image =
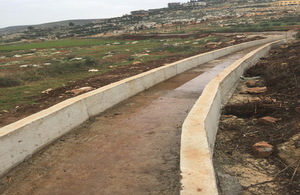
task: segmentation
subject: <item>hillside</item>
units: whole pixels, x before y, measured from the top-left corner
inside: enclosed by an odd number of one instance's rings
[[[27,30],[29,26],[36,28],[51,28],[59,26],[69,26],[69,23],[73,23],[75,25],[84,25],[96,21],[96,19],[82,19],[78,20],[68,20],[55,22],[47,23],[36,25],[30,25],[14,26],[3,28],[0,29],[0,34],[9,34],[16,33]]]
[[[254,0],[241,0],[215,1],[208,1],[207,6],[184,6],[155,9],[132,11],[131,14],[113,18],[95,20],[70,20],[33,26],[11,27],[0,30],[0,43],[8,43],[24,41],[33,41],[54,40],[75,37],[94,37],[113,36],[123,34],[141,33],[145,34],[186,34],[220,32],[250,32],[273,31],[278,31],[297,30],[300,25],[300,14],[297,6],[273,6],[270,2],[271,0],[258,1]],[[68,25],[72,23],[75,25]]]

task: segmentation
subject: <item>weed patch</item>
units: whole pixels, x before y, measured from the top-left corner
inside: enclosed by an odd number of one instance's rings
[[[91,58],[87,57],[82,61],[78,62],[74,62],[56,63],[52,65],[47,67],[43,67],[33,68],[28,70],[21,73],[16,74],[13,76],[6,76],[0,77],[0,87],[4,88],[5,87],[11,87],[18,86],[26,82],[30,82],[39,81],[45,79],[49,77],[55,78],[60,76],[67,75],[75,73],[82,71],[86,71],[91,68],[96,66],[97,62]]]
[[[295,35],[297,39],[300,39],[300,31],[299,29],[296,35]]]
[[[180,52],[184,52],[193,48],[190,46],[178,46],[168,45],[166,46],[158,47],[153,49],[154,52],[164,51],[166,52],[175,53]]]
[[[22,82],[19,79],[12,76],[3,76],[1,77],[0,78],[0,87],[12,87],[16,86],[21,85]]]

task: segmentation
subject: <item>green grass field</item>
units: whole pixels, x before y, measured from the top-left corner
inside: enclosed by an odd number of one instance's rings
[[[192,36],[184,39],[180,38],[150,39],[136,41],[132,40],[102,39],[98,38],[92,39],[68,39],[53,41],[47,41],[10,45],[0,45],[0,112],[4,110],[8,110],[22,104],[34,104],[37,99],[31,98],[40,95],[43,90],[50,88],[56,88],[65,85],[71,81],[79,80],[109,71],[116,66],[127,66],[137,62],[142,63],[166,58],[173,55],[184,55],[194,53],[203,50],[205,44],[209,42],[230,41],[230,38],[219,36],[210,36],[195,40]],[[96,69],[100,72],[89,72],[88,69]]]
[[[0,46],[0,52],[2,51],[6,51],[25,50],[36,49],[55,48],[59,48],[74,47],[78,46],[82,47],[89,46],[103,45],[105,44],[114,42],[116,40],[108,40],[110,41],[103,39],[61,39],[63,40],[49,41],[44,41],[40,42],[28,43],[12,45],[4,45]]]

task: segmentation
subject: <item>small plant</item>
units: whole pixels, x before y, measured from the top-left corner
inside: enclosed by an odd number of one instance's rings
[[[26,82],[30,82],[42,80],[43,77],[40,75],[38,70],[34,70],[32,71],[27,71],[19,74],[18,76],[22,81]]]
[[[84,64],[87,66],[93,66],[97,64],[97,62],[95,60],[90,57],[86,57],[84,58],[85,60]]]
[[[166,51],[172,53],[179,52],[188,51],[186,50],[190,50],[193,48],[190,46],[178,46],[170,45],[167,45],[159,47],[153,49],[153,51]]]
[[[300,39],[300,30],[298,30],[297,34],[294,36],[298,39]]]
[[[67,75],[77,73],[82,71],[86,71],[91,68],[95,67],[98,63],[93,59],[89,57],[84,57],[84,61],[73,61],[62,63],[55,63],[48,67],[38,68],[33,68],[23,72],[14,74],[14,76],[4,76],[0,77],[0,86],[1,88],[18,86],[27,82],[31,82],[43,80],[50,77],[53,78],[64,75]]]
[[[1,77],[0,78],[0,86],[1,88],[8,87],[12,87],[16,86],[21,85],[22,82],[17,78],[10,76],[3,76]]]

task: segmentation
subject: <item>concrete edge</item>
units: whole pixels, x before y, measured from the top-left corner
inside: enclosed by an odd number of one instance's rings
[[[209,195],[213,195],[218,194],[217,182],[216,179],[212,160],[213,152],[222,105],[226,103],[234,91],[239,81],[240,76],[242,76],[245,70],[256,63],[259,59],[267,54],[272,46],[282,44],[286,40],[280,40],[265,45],[251,52],[231,65],[207,84],[203,92],[188,115],[182,127],[181,146],[180,156],[181,184],[180,195],[192,195],[196,194]]]
[[[82,95],[72,98],[23,119],[7,126],[0,128],[0,176],[2,176],[14,167],[25,160],[44,147],[53,142],[60,137],[86,121],[89,118],[95,116],[132,96],[176,75],[206,62],[229,54],[233,52],[257,45],[284,38],[281,36],[266,39],[253,41],[232,46],[202,54],[197,55],[171,64],[154,69],[149,71],[111,84]]]

